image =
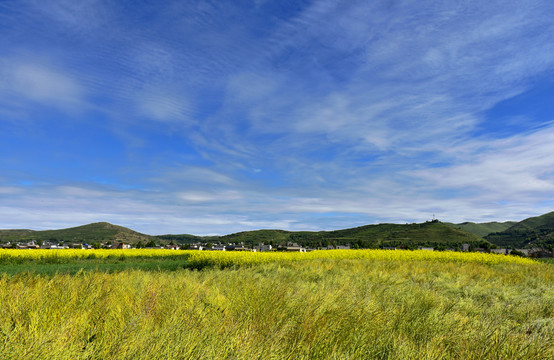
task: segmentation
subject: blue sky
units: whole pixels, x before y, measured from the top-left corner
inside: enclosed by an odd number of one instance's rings
[[[250,229],[329,230],[382,222],[421,222],[435,217],[452,222],[518,220],[554,211],[554,3],[550,1],[202,1],[0,0],[0,228],[53,229],[106,220],[150,234],[178,233],[223,234]]]

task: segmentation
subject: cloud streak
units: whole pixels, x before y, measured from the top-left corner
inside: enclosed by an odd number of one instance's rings
[[[554,6],[548,1],[448,3],[337,1],[316,0],[301,3],[287,2],[226,3],[169,1],[134,4],[100,1],[11,2],[0,4],[0,124],[5,130],[0,133],[0,186],[2,227],[52,227],[102,220],[120,223],[148,233],[179,232],[210,234],[264,227],[282,227],[292,229],[331,229],[381,221],[408,222],[427,220],[434,214],[450,221],[516,220],[552,210],[553,113],[546,100],[554,86],[549,80],[554,68],[554,46],[548,37],[554,30]],[[525,95],[537,100],[541,111],[522,106],[515,100]],[[518,109],[514,116],[500,116],[503,103]]]

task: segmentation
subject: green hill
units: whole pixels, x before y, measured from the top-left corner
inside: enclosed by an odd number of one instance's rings
[[[321,246],[350,244],[353,248],[401,247],[412,248],[420,246],[427,246],[449,248],[459,247],[463,243],[469,243],[476,247],[484,242],[482,238],[469,232],[435,221],[416,224],[386,224],[368,225],[348,229],[314,232],[304,231],[266,230],[247,231],[221,236],[202,237],[188,234],[151,236],[139,233],[124,227],[110,224],[105,222],[90,224],[66,229],[41,231],[23,230],[0,230],[0,242],[30,241],[34,240],[72,243],[88,243],[112,241],[121,241],[131,243],[147,243],[151,241],[164,243],[173,242],[184,244],[197,242],[228,243],[242,243],[249,246],[257,245],[262,242],[276,246],[297,243],[304,246],[316,248]]]
[[[99,222],[65,229],[55,230],[34,231],[30,230],[0,230],[0,241],[4,242],[25,241],[35,240],[57,242],[64,242],[87,243],[110,241],[117,241],[133,243],[140,241],[149,241],[156,238],[152,236],[139,233],[127,228],[105,222]]]
[[[12,230],[0,230],[0,243],[3,242],[7,242],[20,241],[21,239],[30,238],[35,231],[26,229],[16,229]]]
[[[485,238],[489,241],[499,246],[523,248],[538,247],[549,248],[554,246],[554,211],[540,216],[529,218],[517,223],[503,231],[489,234]]]
[[[168,234],[166,235],[156,235],[155,238],[159,239],[165,242],[172,242],[186,244],[201,242],[217,241],[219,238],[219,236],[199,236],[188,234]]]
[[[545,229],[554,230],[554,212],[551,212],[540,216],[528,218],[524,220],[513,225],[509,230],[516,231],[534,231],[538,229]]]
[[[294,241],[290,238],[302,232],[293,232],[282,230],[274,230],[264,229],[262,230],[246,231],[222,236],[218,239],[220,242],[227,243],[242,243],[250,245],[257,244],[261,242],[268,244],[272,242],[276,244],[284,243]]]
[[[313,247],[332,245],[342,245],[349,244],[354,247],[366,248],[387,247],[397,247],[401,246],[411,248],[419,246],[448,247],[457,247],[464,243],[469,243],[476,246],[484,242],[482,238],[466,231],[435,221],[416,224],[387,224],[367,225],[355,228],[332,231],[308,232],[292,232],[280,230],[267,230],[247,231],[223,236],[219,239],[223,242],[243,243],[248,246],[262,242],[275,245],[283,245],[289,242],[294,242],[304,246]]]
[[[489,234],[506,230],[518,222],[512,221],[508,221],[506,222],[492,222],[482,223],[466,222],[457,224],[449,223],[444,223],[454,227],[474,234],[481,237],[484,237]]]

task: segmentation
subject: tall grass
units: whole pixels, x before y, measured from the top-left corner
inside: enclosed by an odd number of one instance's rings
[[[276,261],[226,269],[206,268],[202,271],[150,272],[131,270],[116,273],[84,272],[74,275],[45,276],[29,274],[0,277],[0,359],[384,359],[554,359],[554,272],[551,264],[480,263],[426,260],[414,261],[375,259],[338,259],[328,258],[305,261]]]

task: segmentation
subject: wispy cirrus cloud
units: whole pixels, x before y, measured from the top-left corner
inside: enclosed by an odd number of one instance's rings
[[[340,2],[321,0],[298,3],[281,2],[229,3],[171,1],[134,3],[96,1],[10,2],[0,4],[0,51],[0,124],[23,118],[42,125],[31,140],[12,121],[0,143],[4,155],[0,160],[5,174],[0,183],[6,223],[23,224],[8,209],[36,224],[42,218],[68,219],[72,225],[99,218],[130,225],[154,234],[159,227],[177,232],[222,233],[260,227],[327,229],[380,221],[421,221],[435,214],[447,220],[516,219],[548,210],[552,200],[551,121],[547,100],[554,63],[554,46],[548,37],[554,30],[554,6],[548,1],[440,3],[365,1]],[[542,111],[530,111],[514,99],[527,96],[538,101]],[[20,186],[26,179],[41,179],[40,185]],[[49,144],[47,137],[63,140],[63,147]],[[517,103],[518,114],[509,115],[512,103]],[[86,165],[75,171],[77,159]],[[110,206],[110,199],[118,199],[118,206]]]
[[[554,160],[551,155],[554,150],[554,128],[551,126],[540,131],[514,136],[508,139],[495,140],[484,143],[475,142],[475,149],[481,150],[466,157],[463,161],[451,166],[443,168],[422,170],[416,173],[439,187],[455,189],[472,188],[480,192],[479,196],[486,198],[495,198],[499,201],[512,197],[516,198],[535,197],[535,201],[545,198],[545,194],[551,194],[554,190]]]
[[[0,91],[4,96],[4,105],[23,105],[23,99],[41,104],[53,105],[63,109],[68,108],[75,108],[83,105],[83,99],[85,95],[85,89],[80,82],[71,75],[53,67],[42,63],[37,63],[32,60],[13,58],[0,59]]]
[[[318,2],[297,18],[285,25],[271,54],[261,81],[254,75],[244,78],[241,87],[245,93],[273,83],[270,93],[260,101],[259,94],[252,96],[253,122],[273,125],[277,132],[283,129],[282,123],[271,122],[271,114],[281,114],[284,107],[294,121],[285,121],[284,126],[298,124],[296,128],[336,133],[337,128],[352,127],[348,135],[382,125],[394,132],[410,131],[410,137],[425,135],[424,127],[445,132],[464,114],[471,115],[489,107],[499,100],[510,97],[530,86],[529,80],[552,66],[552,51],[544,51],[545,37],[536,31],[553,27],[548,16],[533,7],[506,6],[500,9],[496,6],[473,6],[465,11],[451,7],[427,6],[406,1],[393,9],[362,3],[353,3],[341,8],[329,2]],[[350,67],[336,69],[346,81],[332,77],[333,67],[329,64],[338,53],[356,61]],[[270,61],[286,50],[298,53],[290,65],[282,71],[272,66]],[[390,111],[365,112],[385,101],[391,102]],[[299,82],[295,72],[319,70],[317,62],[322,69],[317,72],[318,77],[302,76]],[[310,53],[316,39],[330,50]],[[352,14],[372,14],[362,19],[352,22]],[[338,26],[328,27],[330,16]],[[316,109],[331,116],[317,115]],[[259,115],[263,103],[266,114]],[[519,43],[520,38],[529,39],[523,44]],[[237,91],[235,86],[231,90],[233,96]],[[452,132],[460,133],[457,125]],[[299,107],[308,109],[295,112]],[[297,34],[299,39],[293,38],[291,34]]]

